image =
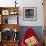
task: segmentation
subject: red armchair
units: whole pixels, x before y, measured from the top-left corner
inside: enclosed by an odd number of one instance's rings
[[[23,38],[22,39],[21,46],[27,46],[26,42],[24,41],[27,39],[31,38],[32,36],[35,37],[37,42],[34,46],[41,46],[41,45],[37,39],[36,37],[37,37],[36,33],[34,32],[32,28],[28,28],[25,33]],[[30,44],[30,46],[31,46],[31,45]]]

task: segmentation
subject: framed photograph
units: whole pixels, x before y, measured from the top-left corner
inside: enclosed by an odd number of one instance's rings
[[[9,15],[9,10],[2,10],[2,15]]]
[[[24,20],[29,20],[33,21],[36,20],[37,16],[37,8],[35,7],[24,7],[23,10],[23,14],[24,12],[23,16]]]

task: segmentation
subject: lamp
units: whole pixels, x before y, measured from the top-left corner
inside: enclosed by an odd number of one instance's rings
[[[15,27],[14,32],[17,32],[16,28]]]
[[[16,40],[18,40],[18,33],[16,28],[14,28],[14,34],[13,38],[14,42]]]
[[[18,0],[15,0],[15,8],[17,3],[16,1]]]

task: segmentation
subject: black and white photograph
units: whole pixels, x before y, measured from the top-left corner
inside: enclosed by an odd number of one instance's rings
[[[37,9],[34,7],[25,7],[23,8],[24,12],[23,10],[24,16],[24,20],[33,20],[31,21],[36,20],[37,13],[36,12]]]

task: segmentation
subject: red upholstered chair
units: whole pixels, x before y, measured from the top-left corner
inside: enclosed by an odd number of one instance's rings
[[[28,28],[25,33],[23,38],[22,39],[21,46],[27,46],[26,42],[24,41],[27,39],[33,36],[36,38],[37,39],[37,38],[35,37],[37,37],[36,33],[34,32],[32,28]],[[33,46],[41,46],[41,45],[38,40],[37,41],[37,44]]]

